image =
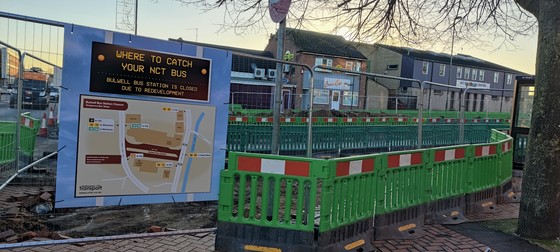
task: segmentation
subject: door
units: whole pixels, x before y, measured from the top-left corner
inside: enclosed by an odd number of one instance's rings
[[[514,100],[513,118],[511,127],[510,134],[514,139],[514,152],[513,163],[514,169],[523,169],[525,156],[525,151],[528,142],[529,132],[531,125],[531,120],[533,101],[535,88],[534,77],[522,76],[518,76],[516,82]]]
[[[340,108],[340,91],[332,91],[331,98],[331,110],[339,110]]]
[[[282,102],[281,111],[283,114],[285,109],[290,109],[291,107],[291,90],[287,89],[283,89],[282,92],[282,98],[283,96]]]

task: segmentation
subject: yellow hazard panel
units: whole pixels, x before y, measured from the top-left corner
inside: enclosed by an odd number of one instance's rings
[[[262,246],[250,245],[245,245],[244,248],[244,250],[249,251],[266,252],[281,252],[282,250],[278,248],[266,247]]]
[[[344,248],[347,250],[351,250],[355,248],[365,244],[365,241],[362,239],[359,240],[354,242],[346,245]]]

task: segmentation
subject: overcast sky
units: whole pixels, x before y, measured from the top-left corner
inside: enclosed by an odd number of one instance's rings
[[[207,13],[193,8],[183,6],[179,3],[171,0],[160,0],[156,2],[147,0],[140,0],[138,12],[138,35],[162,39],[175,38],[181,37],[185,40],[198,40],[198,42],[259,50],[263,50],[268,42],[269,33],[274,32],[275,26],[272,20],[268,29],[243,36],[236,35],[231,31],[219,31],[223,15],[223,10],[215,10]],[[0,0],[0,11],[71,23],[110,30],[116,30],[116,0],[98,0],[94,1],[76,0]],[[454,54],[460,53],[466,54],[531,74],[535,73],[536,45],[536,35],[532,38],[523,38],[515,42],[519,49],[513,51],[505,48],[483,48],[485,49],[467,47],[460,44],[455,45]]]

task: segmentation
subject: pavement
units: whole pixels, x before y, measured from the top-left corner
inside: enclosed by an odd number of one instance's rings
[[[487,228],[479,224],[480,221],[505,219],[514,219],[518,217],[519,211],[519,203],[496,205],[496,211],[467,214],[468,222],[456,225],[445,225],[433,224],[424,226],[424,233],[421,237],[410,240],[391,240],[373,241],[374,251],[389,251],[393,252],[404,251],[523,251],[547,251],[518,237]],[[125,251],[214,251],[215,228],[200,230],[183,230],[170,232],[124,235],[109,237],[81,238],[65,240],[50,240],[37,238],[26,243],[0,244],[0,250],[7,251]],[[47,186],[39,187],[20,187],[16,190],[9,187],[4,189],[2,195],[7,197],[0,197],[0,205],[4,208],[10,207],[14,203],[5,198],[20,194],[34,195],[42,191],[50,191],[55,189]],[[514,177],[513,182],[514,191],[521,191],[521,179]]]
[[[490,214],[479,213],[466,215],[469,222],[456,225],[441,225],[437,224],[424,226],[425,233],[422,237],[411,240],[386,240],[373,242],[376,251],[388,252],[411,251],[451,251],[455,252],[466,251],[547,251],[518,237],[483,227],[477,221],[517,218],[519,210],[519,203],[497,205],[498,210]],[[73,244],[47,244],[54,241],[36,241],[40,246],[13,248],[5,251],[35,251],[39,252],[48,251],[168,251],[214,251],[215,232],[207,232],[192,230],[179,234],[174,233],[168,234],[162,233],[156,234],[164,236],[153,236],[149,234],[145,237],[132,235],[128,237],[124,236],[115,238],[108,237],[112,240],[90,242],[87,238],[71,240]]]

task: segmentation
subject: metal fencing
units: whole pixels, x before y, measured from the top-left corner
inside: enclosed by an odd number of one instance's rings
[[[218,202],[200,202],[65,209],[56,208],[55,190],[70,190],[66,188],[55,188],[57,162],[56,151],[64,151],[64,146],[58,146],[58,119],[60,106],[75,106],[75,104],[60,104],[60,97],[65,87],[62,78],[64,44],[63,39],[64,29],[60,23],[0,12],[0,58],[2,65],[0,80],[0,180],[0,231],[7,231],[0,241],[10,243],[27,241],[31,236],[21,235],[31,231],[43,238],[56,239],[206,228],[217,227]],[[308,86],[303,86],[302,80],[290,77],[297,71],[290,68],[284,74],[286,82],[283,88],[282,122],[280,141],[284,155],[304,155],[307,148],[306,139],[312,134],[314,156],[342,156],[413,148],[417,142],[417,133],[414,118],[418,113],[418,101],[408,96],[362,96],[357,94],[366,86],[350,85],[339,90],[320,89],[314,91]],[[315,222],[321,222],[325,230],[341,226],[349,221],[358,220],[371,215],[373,202],[362,202],[357,199],[364,196],[362,188],[375,187],[374,177],[359,181],[354,177],[343,176],[327,181],[312,181],[308,179],[285,179],[272,176],[264,176],[255,180],[248,180],[246,174],[239,173],[231,178],[240,185],[235,193],[246,198],[238,202],[236,215],[256,217],[261,222],[272,216],[279,226],[296,226],[312,230]],[[242,57],[233,60],[246,66],[232,69],[230,104],[231,119],[228,129],[228,150],[264,153],[270,150],[272,108],[274,101],[271,75],[265,72],[256,76],[256,69],[270,69],[276,63]],[[442,100],[434,97],[424,116],[426,124],[433,119],[433,124],[425,126],[424,141],[426,146],[439,146],[457,143],[458,101],[452,98]],[[488,105],[480,106],[476,109],[466,112],[465,119],[501,119],[499,123],[472,121],[466,129],[469,143],[488,142],[490,129],[504,127],[505,119],[509,119],[508,113]],[[311,202],[320,192],[313,189],[322,187],[322,193],[333,190],[329,197],[321,198],[323,202],[338,202],[330,210],[351,207],[352,211],[315,220],[315,208],[320,202]],[[294,206],[281,209],[268,207],[261,209],[251,205],[257,197],[266,205],[279,200],[276,194],[266,196],[272,189],[290,192],[281,200],[297,202]],[[254,186],[256,182],[265,186],[261,192],[244,194],[244,187]],[[337,84],[332,79],[346,75],[337,73],[335,77],[321,76],[323,85]],[[24,80],[33,80],[45,86],[26,88]],[[315,101],[314,117],[310,122],[308,108],[311,100]],[[352,190],[355,197],[342,201],[344,192]],[[313,134],[304,128],[313,121]],[[360,76],[353,75],[356,84],[363,83]],[[295,162],[306,162],[303,158],[294,158]],[[317,178],[332,176],[316,173]],[[338,102],[338,108],[333,107],[333,102]],[[354,161],[353,157],[347,157],[348,161]]]
[[[34,240],[35,236],[45,239],[59,240],[71,237],[97,237],[101,236],[159,231],[198,229],[216,226],[216,202],[201,202],[66,209],[54,208],[58,201],[54,198],[57,161],[56,151],[64,151],[64,146],[58,146],[58,113],[60,106],[72,106],[72,104],[59,104],[61,92],[65,87],[62,80],[63,40],[64,29],[61,23],[4,13],[0,13],[0,116],[0,233],[0,248],[5,243],[25,242]],[[15,129],[19,126],[19,132]]]
[[[416,95],[410,104],[411,96],[354,96],[356,106],[349,106],[342,109],[333,110],[324,108],[314,111],[317,116],[348,117],[365,115],[376,117],[392,115],[397,116],[407,116],[416,117],[418,108]],[[232,92],[230,99],[230,111],[233,115],[246,116],[259,116],[264,117],[272,115],[272,109],[274,92]],[[465,118],[494,119],[509,119],[512,103],[511,99],[502,99],[502,97],[494,97],[487,95],[475,100],[470,95],[465,101],[466,105]],[[460,114],[459,107],[461,99],[457,98],[452,99],[448,96],[436,95],[432,94],[429,98],[425,98],[424,118],[432,118],[436,117],[445,118],[460,118]],[[282,117],[305,117],[307,114],[307,108],[303,108],[295,104],[294,101],[298,100],[309,100],[308,94],[297,94],[286,92],[283,95]],[[325,101],[332,100],[333,94],[325,95]],[[365,105],[366,106],[357,106],[358,102]],[[350,105],[352,101],[344,103],[342,104]],[[349,100],[352,98],[344,98],[343,99]]]

